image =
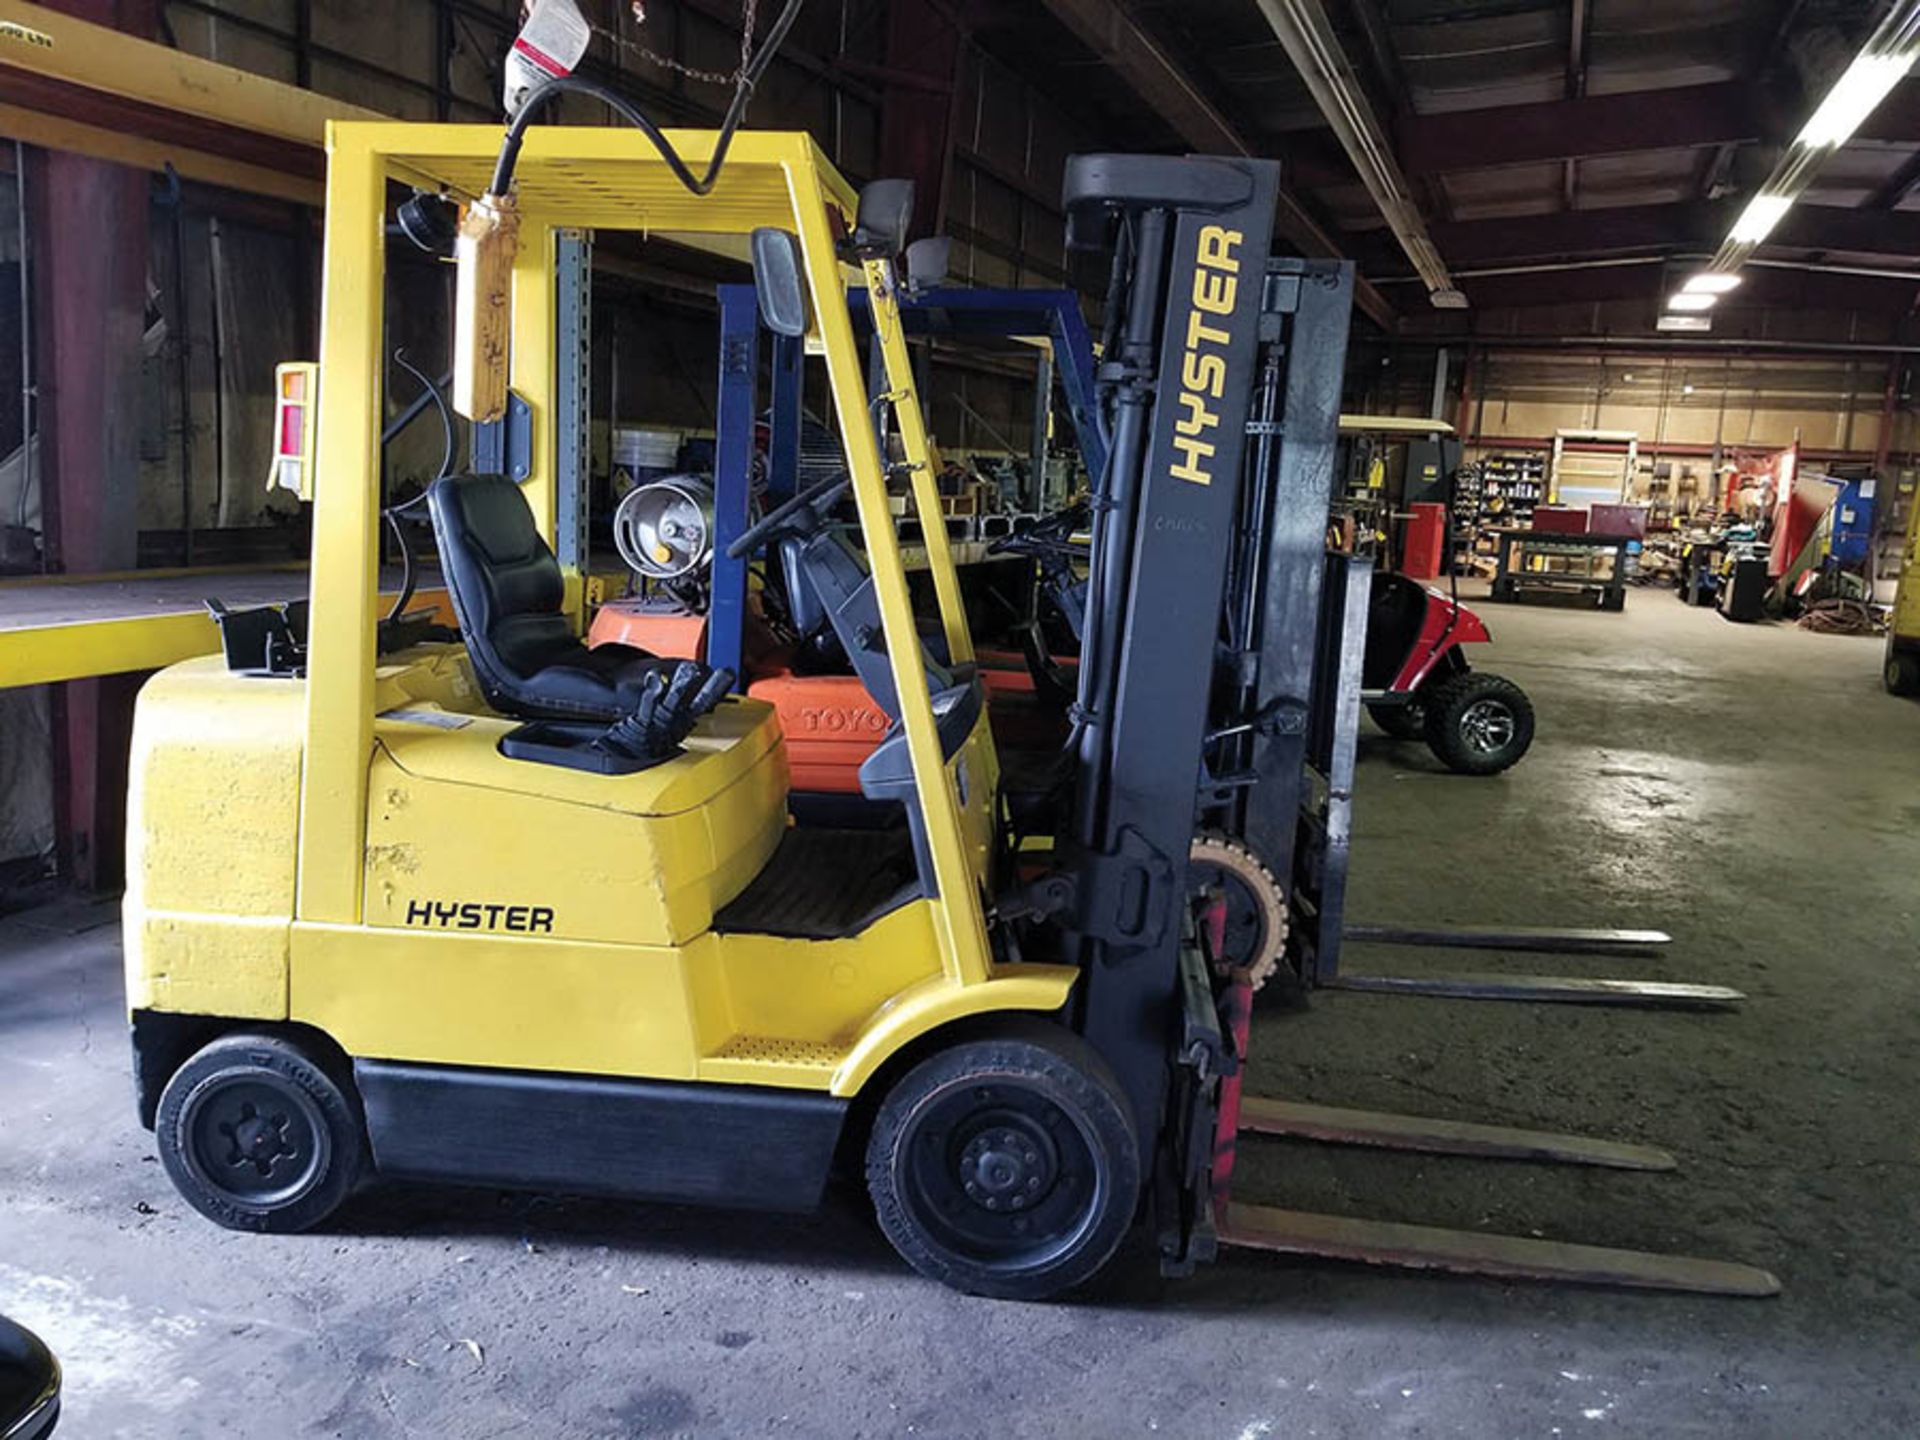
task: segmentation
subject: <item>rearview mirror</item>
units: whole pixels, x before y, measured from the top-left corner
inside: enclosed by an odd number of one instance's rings
[[[948,279],[952,244],[952,237],[943,235],[925,237],[906,246],[904,259],[908,290],[915,292],[939,286]]]
[[[751,234],[751,250],[756,296],[762,324],[772,334],[789,337],[804,337],[809,325],[809,312],[797,241],[790,232],[763,226]]]

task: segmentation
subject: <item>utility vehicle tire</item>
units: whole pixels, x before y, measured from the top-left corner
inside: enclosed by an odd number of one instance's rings
[[[1417,740],[1425,737],[1425,706],[1417,700],[1399,704],[1381,703],[1368,703],[1367,708],[1369,716],[1381,730],[1397,740]]]
[[[228,1229],[289,1234],[319,1225],[349,1195],[362,1170],[367,1147],[359,1108],[350,1091],[305,1049],[284,1039],[253,1032],[220,1036],[192,1056],[168,1082],[159,1101],[155,1130],[162,1165],[183,1197],[203,1215]]]
[[[1894,696],[1910,697],[1920,693],[1920,655],[1912,651],[1898,651],[1888,655],[1884,666],[1883,677],[1886,690]]]
[[[1141,1192],[1141,1164],[1129,1103],[1104,1061],[1079,1036],[1038,1020],[937,1052],[903,1075],[881,1103],[867,1148],[867,1180],[881,1228],[898,1252],[919,1272],[966,1293],[1016,1300],[1049,1299],[1090,1279],[1109,1262],[1131,1227]]]
[[[1534,736],[1535,716],[1530,702],[1520,687],[1501,677],[1474,671],[1447,678],[1425,694],[1425,737],[1432,752],[1452,770],[1464,774],[1483,776],[1506,770],[1524,756]]]

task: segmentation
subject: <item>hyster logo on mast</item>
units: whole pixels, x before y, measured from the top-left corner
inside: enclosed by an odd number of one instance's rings
[[[1222,398],[1227,372],[1225,349],[1232,339],[1230,330],[1208,322],[1206,317],[1231,315],[1237,294],[1239,262],[1234,253],[1244,240],[1243,232],[1210,225],[1199,231],[1189,317],[1181,368],[1180,416],[1176,421],[1172,445],[1179,459],[1170,468],[1171,477],[1209,486],[1212,477],[1211,462],[1217,448],[1212,437],[1220,424],[1220,414],[1208,404]]]

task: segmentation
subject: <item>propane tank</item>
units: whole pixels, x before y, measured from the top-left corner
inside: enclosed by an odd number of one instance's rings
[[[627,493],[615,511],[612,527],[617,548],[629,567],[646,580],[659,581],[681,579],[701,572],[711,563],[714,531],[714,495],[710,483],[699,476],[679,475],[648,482]]]

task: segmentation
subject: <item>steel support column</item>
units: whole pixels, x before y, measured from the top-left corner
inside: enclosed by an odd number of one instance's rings
[[[148,249],[149,177],[141,171],[63,152],[29,152],[28,242],[33,256],[35,332],[45,549],[53,570],[76,574],[131,569],[137,560],[141,355]],[[53,734],[59,856],[63,876],[85,889],[110,889],[121,883],[127,755],[133,699],[140,676],[70,682],[55,691]],[[92,22],[151,32],[155,7],[147,0],[85,0],[56,7]]]

